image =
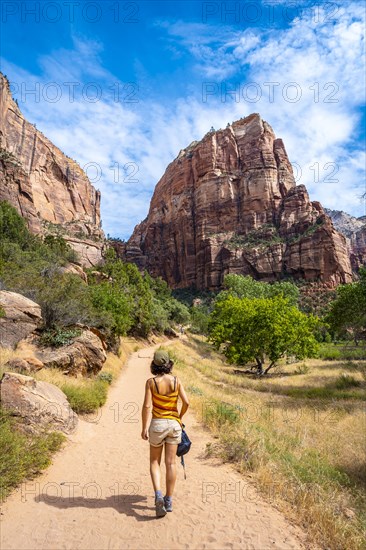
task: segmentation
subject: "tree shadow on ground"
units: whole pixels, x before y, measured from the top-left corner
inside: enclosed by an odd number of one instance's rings
[[[217,353],[211,344],[206,341],[202,341],[196,337],[190,335],[184,342],[184,345],[190,348],[197,353],[202,356],[204,351],[205,358],[210,358],[214,357]]]
[[[118,512],[127,516],[135,517],[137,521],[151,521],[157,518],[154,516],[143,514],[147,511],[153,512],[155,509],[146,505],[146,496],[139,495],[123,494],[114,495],[104,498],[89,498],[82,496],[70,496],[66,497],[56,496],[52,496],[44,493],[39,495],[35,498],[36,502],[42,502],[60,509],[64,509],[80,507],[93,509],[108,508],[113,508]]]

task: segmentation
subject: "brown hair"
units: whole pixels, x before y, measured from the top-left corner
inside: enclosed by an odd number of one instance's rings
[[[166,374],[170,374],[173,366],[173,361],[170,360],[167,366],[159,366],[154,363],[154,361],[152,361],[150,368],[151,372],[153,375]]]

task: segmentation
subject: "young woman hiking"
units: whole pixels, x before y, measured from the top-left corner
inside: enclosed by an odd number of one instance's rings
[[[177,446],[181,442],[182,426],[182,418],[189,406],[188,398],[179,379],[171,374],[173,363],[170,359],[168,353],[158,349],[155,353],[150,369],[154,377],[147,380],[145,388],[145,396],[142,411],[142,428],[141,437],[145,440],[149,440],[150,446],[150,472],[155,493],[156,517],[164,517],[166,512],[172,512],[172,499],[176,478],[176,458]],[[166,494],[163,498],[161,487],[161,475],[160,466],[163,446],[165,450],[166,480]],[[178,396],[182,399],[182,406],[179,414],[177,406]],[[150,416],[152,406],[152,418],[148,429],[148,424]]]

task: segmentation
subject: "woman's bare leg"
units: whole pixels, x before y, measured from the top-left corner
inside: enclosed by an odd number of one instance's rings
[[[165,443],[165,454],[166,476],[166,496],[171,497],[173,496],[174,489],[177,475],[176,468],[176,455],[178,444],[171,444]]]
[[[160,466],[163,446],[159,447],[154,447],[150,444],[150,473],[153,485],[155,491],[161,490],[161,477]]]

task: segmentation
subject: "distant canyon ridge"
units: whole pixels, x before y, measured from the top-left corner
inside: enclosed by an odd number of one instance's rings
[[[286,278],[323,282],[331,286],[352,280],[352,272],[366,261],[366,219],[357,219],[343,213],[324,210],[319,202],[311,202],[304,185],[296,186],[291,166],[282,140],[276,138],[272,129],[258,114],[253,114],[220,130],[208,132],[201,141],[192,143],[178,154],[156,186],[147,218],[137,226],[128,242],[109,241],[122,259],[135,263],[155,276],[161,276],[173,288],[218,289],[226,273],[248,274],[259,280],[270,281]],[[11,95],[8,80],[0,74],[1,96],[0,144],[0,199],[9,201],[26,220],[33,234],[61,234],[79,254],[81,266],[90,267],[102,261],[107,242],[101,227],[100,210],[100,192],[94,188],[78,164],[62,152],[24,117]]]

